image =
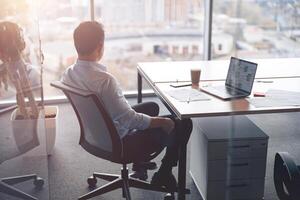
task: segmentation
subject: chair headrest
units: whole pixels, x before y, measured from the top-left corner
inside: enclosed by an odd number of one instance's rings
[[[56,88],[63,90],[65,92],[69,92],[74,93],[81,96],[85,97],[89,96],[94,95],[94,93],[84,90],[70,86],[60,81],[54,81],[56,82],[51,82],[50,85]]]

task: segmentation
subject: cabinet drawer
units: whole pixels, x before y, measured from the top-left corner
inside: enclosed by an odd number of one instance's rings
[[[254,200],[252,199],[258,200],[263,198],[264,190],[264,179],[256,179],[252,180],[237,180],[225,182],[226,181],[212,181],[208,182],[208,187],[207,200]]]
[[[264,179],[265,175],[266,165],[266,159],[262,158],[263,159],[255,159],[251,158],[253,159],[235,159],[221,160],[209,161],[208,164],[208,179],[209,181],[216,180],[222,181],[236,179]]]
[[[267,152],[268,140],[243,140],[241,141],[229,141],[213,142],[209,142],[208,145],[208,160],[227,159],[228,157],[235,158],[265,158],[267,154]]]

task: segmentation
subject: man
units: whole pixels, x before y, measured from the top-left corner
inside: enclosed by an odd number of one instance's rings
[[[152,178],[152,183],[158,185],[165,186],[174,190],[177,185],[176,180],[172,174],[172,167],[177,165],[178,157],[178,148],[183,143],[187,143],[192,129],[192,124],[190,120],[186,120],[182,122],[170,119],[169,117],[159,117],[159,108],[157,104],[150,102],[141,104],[131,107],[128,103],[123,94],[118,82],[111,74],[107,72],[106,67],[97,63],[102,59],[104,48],[104,30],[100,23],[92,21],[87,21],[80,24],[75,30],[73,36],[74,44],[78,54],[78,59],[76,63],[68,68],[63,75],[62,80],[65,83],[74,87],[91,91],[97,94],[102,101],[113,121],[122,140],[124,152],[129,155],[131,152],[136,154],[138,152],[141,156],[155,152],[162,147],[167,147],[166,153],[159,169]],[[186,130],[183,134],[175,131],[180,128]]]

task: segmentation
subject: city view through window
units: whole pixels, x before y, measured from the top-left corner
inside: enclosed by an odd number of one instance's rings
[[[137,77],[136,67],[138,62],[151,61],[203,60],[203,40],[204,8],[205,0],[94,0],[95,20],[103,22],[106,34],[104,58],[101,62],[108,67],[108,71],[117,77],[124,91],[136,91]],[[213,5],[212,40],[212,59],[227,59],[231,56],[236,56],[244,58],[299,57],[300,53],[300,0],[214,0]],[[39,57],[35,56],[39,48],[39,38],[44,56],[43,71],[43,84],[46,97],[53,97],[61,93],[49,85],[50,81],[58,80],[65,69],[76,61],[77,57],[72,38],[74,28],[82,21],[91,20],[90,1],[74,0],[22,0],[16,1],[0,0],[0,20],[14,21],[22,27],[27,38],[28,60],[39,69]],[[9,87],[9,91],[0,90],[0,100],[15,98],[11,91],[14,87]]]
[[[300,54],[300,0],[294,0],[236,0],[234,1],[214,0],[213,11],[212,48],[212,52],[214,59],[222,59],[227,58],[232,55],[244,58],[263,58],[286,57],[298,57]]]

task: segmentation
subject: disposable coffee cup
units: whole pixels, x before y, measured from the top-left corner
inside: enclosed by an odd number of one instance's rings
[[[199,85],[200,77],[201,73],[201,69],[197,68],[193,68],[195,69],[191,69],[191,79],[192,85]]]

